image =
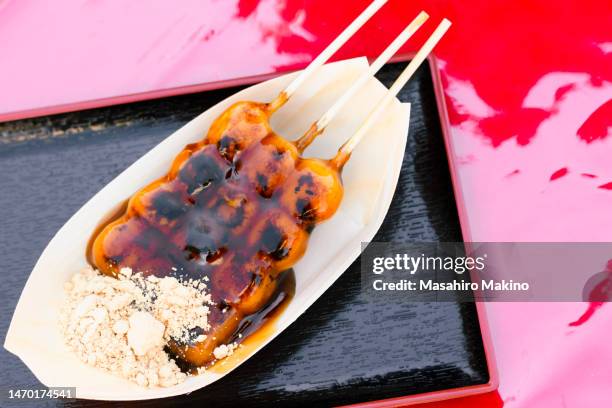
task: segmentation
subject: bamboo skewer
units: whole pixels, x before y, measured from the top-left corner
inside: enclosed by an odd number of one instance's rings
[[[306,133],[294,142],[299,151],[302,152],[311,144],[314,139],[324,131],[327,126],[353,96],[360,89],[381,69],[424,23],[430,16],[422,10],[417,16],[389,45],[376,59],[370,66],[368,70],[362,74],[340,98],[325,112],[321,118],[310,127]]]
[[[393,100],[433,49],[444,35],[452,23],[447,19],[443,19],[436,29],[423,45],[418,51],[408,65],[392,85],[377,106],[369,115],[354,135],[341,146],[336,155],[331,161],[340,170],[349,158],[352,152],[367,133],[372,126],[377,122],[389,102]]]
[[[388,0],[375,0],[339,35],[279,94],[269,105],[268,109],[272,113],[281,107],[295,92],[311,74],[324,64],[362,27]]]

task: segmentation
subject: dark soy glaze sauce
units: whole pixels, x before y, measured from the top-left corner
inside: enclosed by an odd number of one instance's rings
[[[210,308],[208,319],[210,330],[194,330],[191,336],[206,335],[202,341],[185,344],[170,342],[169,346],[177,355],[195,365],[204,366],[212,361],[214,347],[228,343],[248,318],[261,312],[278,293],[282,272],[292,267],[304,255],[310,233],[316,224],[332,216],[339,206],[343,193],[340,171],[346,160],[337,158],[327,161],[302,157],[297,145],[284,139],[272,131],[268,123],[270,112],[269,105],[252,102],[240,102],[233,105],[214,121],[204,141],[186,146],[176,157],[169,171],[165,176],[141,189],[129,199],[125,213],[107,224],[95,237],[91,249],[91,262],[103,273],[116,276],[120,268],[127,267],[140,273],[205,281],[215,306]],[[250,319],[252,327],[257,325],[260,319]]]

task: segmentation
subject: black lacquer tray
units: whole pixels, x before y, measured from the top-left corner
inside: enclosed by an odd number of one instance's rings
[[[333,286],[297,321],[255,356],[223,379],[190,395],[133,404],[151,407],[168,406],[254,407],[261,406],[328,406],[362,402],[462,387],[488,384],[489,377],[476,307],[469,303],[417,303],[401,301],[395,297],[373,299],[362,292],[359,265],[357,260]],[[0,237],[2,282],[0,289],[1,334],[4,339],[18,297],[35,262],[49,240],[70,216],[96,192],[136,159],[193,117],[237,90],[227,89],[0,124]],[[425,64],[400,94],[400,100],[412,102],[410,133],[399,184],[388,215],[374,241],[460,241],[461,236],[430,70]],[[40,384],[19,359],[2,349],[0,356],[0,388],[41,388]],[[32,406],[65,406],[69,407],[128,406],[132,404],[74,400],[32,402]],[[401,65],[387,65],[378,77],[388,85],[399,73]],[[26,401],[14,406],[29,406]]]

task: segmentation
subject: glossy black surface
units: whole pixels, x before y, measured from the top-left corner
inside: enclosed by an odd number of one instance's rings
[[[359,265],[357,261],[317,302],[286,331],[249,361],[217,383],[187,396],[135,404],[145,406],[266,406],[273,402],[277,406],[325,406],[380,399],[456,387],[487,383],[488,376],[474,304],[444,303],[408,303],[392,297],[371,299],[361,291]],[[17,299],[31,269],[46,244],[71,214],[123,169],[173,131],[216,102],[233,93],[234,89],[178,97],[44,118],[0,124],[0,236],[2,281],[0,295],[1,334],[4,338]],[[410,135],[400,181],[390,210],[376,241],[455,241],[461,238],[430,76],[427,68],[422,68],[400,96],[402,100],[413,102]],[[0,356],[0,388],[31,388],[41,386],[19,359],[2,349]],[[66,406],[70,407],[129,406],[133,404],[86,401],[51,402],[36,402],[30,406]],[[380,77],[387,85],[399,72],[401,66],[392,65],[385,68]],[[13,404],[23,408],[27,403]]]

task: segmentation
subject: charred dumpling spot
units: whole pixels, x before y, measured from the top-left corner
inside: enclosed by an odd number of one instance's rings
[[[299,176],[294,191],[297,197],[295,204],[294,212],[301,221],[309,225],[313,225],[317,220],[316,210],[313,206],[312,202],[312,198],[315,194],[314,191],[317,187],[311,174],[307,173]]]
[[[293,171],[298,153],[294,145],[286,141],[275,134],[271,133],[264,138],[255,148],[249,149],[244,152],[241,157],[245,170],[242,174],[246,174],[249,181],[260,196],[267,199],[271,198],[275,191],[282,187],[288,176]]]
[[[316,188],[312,174],[307,173],[305,174],[301,174],[298,178],[297,184],[295,187],[294,192],[297,194],[303,192],[311,196],[315,194],[312,189]]]
[[[261,251],[268,255],[275,260],[280,260],[288,256],[289,250],[286,246],[287,242],[287,238],[283,231],[275,225],[271,223],[266,225],[261,235]]]
[[[288,141],[275,133],[271,132],[267,136],[261,140],[262,147],[266,148],[270,148],[269,151],[271,152],[274,159],[279,160],[285,155],[289,155],[295,160],[299,158],[299,153],[294,143]]]
[[[275,147],[272,151],[273,156],[272,156],[274,160],[278,161],[282,159],[285,154],[287,153],[287,150],[284,149],[280,146],[275,146]]]
[[[300,198],[296,200],[296,204],[295,211],[301,221],[308,225],[314,225],[316,222],[316,211],[313,207],[311,201],[308,199]]]
[[[212,246],[208,247],[200,248],[190,245],[186,245],[183,251],[185,256],[186,261],[204,261],[210,264],[216,264],[220,263],[220,262],[227,251],[227,248],[223,247],[216,249]]]
[[[276,280],[269,272],[271,265],[268,259],[260,257],[257,253],[250,252],[230,255],[227,261],[211,275],[210,286],[218,294],[217,301],[225,303],[228,307],[226,314],[231,312],[246,316],[256,312],[265,306],[276,289]],[[239,327],[235,324],[234,331]]]
[[[273,191],[269,184],[269,179],[267,175],[258,172],[256,175],[256,189],[259,194],[263,197],[268,198],[270,198],[273,192]]]
[[[273,278],[269,274],[253,273],[252,276],[251,281],[247,288],[241,295],[240,300],[236,307],[243,314],[248,315],[256,312],[266,306],[276,286]]]
[[[188,261],[189,261],[200,258],[200,254],[201,250],[198,248],[190,245],[186,245],[184,249],[185,257]]]
[[[219,310],[223,313],[227,311],[231,306],[224,300],[222,300],[218,302],[216,306],[218,310]]]
[[[210,263],[211,264],[217,264],[221,262],[223,257],[228,251],[229,250],[225,247],[221,247],[214,251],[209,251],[206,257],[206,262]]]
[[[326,161],[315,159],[302,159],[296,166],[296,170],[288,181],[282,192],[281,200],[282,206],[292,213],[296,219],[307,224],[315,222],[319,223],[331,217],[336,211],[342,199],[343,191],[341,180],[337,170]]]
[[[249,194],[240,183],[235,184],[231,182],[227,182],[216,191],[215,197],[210,200],[206,204],[210,212],[210,216],[218,223],[220,229],[225,229],[226,231],[233,230],[231,234],[236,234],[241,230],[246,228],[252,217],[257,211],[258,205],[257,200],[252,199],[253,193]]]
[[[219,155],[214,146],[207,146],[195,153],[185,162],[179,173],[178,178],[186,185],[187,193],[191,195],[196,195],[215,184],[223,180],[227,165]]]
[[[235,155],[231,164],[227,170],[226,169],[225,178],[226,180],[230,179],[234,179],[238,178],[240,171],[242,167],[242,162],[239,160],[238,155],[236,157]]]
[[[242,148],[235,138],[230,136],[226,135],[221,138],[217,144],[217,148],[222,157],[224,157],[228,162],[232,162],[234,158],[236,153],[242,149]]]
[[[139,271],[145,274],[151,274],[160,277],[165,276],[177,266],[181,264],[181,255],[175,247],[169,243],[166,237],[155,228],[150,227],[134,238],[133,243],[124,253],[124,257],[121,263],[122,267],[126,266]]]
[[[129,267],[147,274],[163,275],[167,273],[180,259],[167,241],[164,235],[143,220],[137,217],[133,217],[126,221],[120,220],[107,226],[98,236],[92,245],[92,256],[95,264],[103,273],[116,276],[121,267]]]
[[[186,194],[185,185],[178,180],[169,180],[161,179],[142,189],[132,196],[128,203],[127,210],[127,215],[132,216],[141,217],[151,223],[161,225],[167,225],[173,220],[177,218],[180,214],[167,218],[159,212],[160,208],[164,213],[171,207],[180,207],[182,203],[188,203],[188,195]],[[164,202],[171,199],[172,203],[166,203]]]
[[[235,154],[242,150],[247,148],[252,144],[260,140],[270,132],[269,122],[268,124],[269,114],[266,104],[251,102],[238,102],[231,106],[220,116],[214,121],[210,128],[206,138],[206,143],[216,145],[226,160],[232,162]]]
[[[154,196],[151,203],[158,220],[169,222],[176,220],[188,211],[188,204],[184,201],[180,195],[175,192],[169,191],[159,191]]]
[[[208,257],[218,253],[224,246],[226,242],[224,233],[221,227],[213,217],[199,217],[189,224],[186,237],[183,246],[183,251],[185,259],[189,261],[208,261]]]
[[[260,274],[265,273],[266,269],[270,266],[269,262],[260,258],[253,254],[249,254],[245,258],[237,256],[237,253],[228,251],[224,256],[223,262],[214,269],[210,275],[210,282],[209,286],[215,295],[214,299],[216,302],[223,301],[231,305],[235,305],[239,303],[242,295],[247,289],[251,283],[253,274]]]
[[[264,218],[251,231],[249,237],[249,245],[259,249],[258,252],[263,258],[270,259],[274,266],[275,271],[272,273],[275,275],[289,268],[302,257],[305,251],[308,239],[308,233],[296,223],[296,220],[290,215],[283,211],[274,211],[272,216]]]

